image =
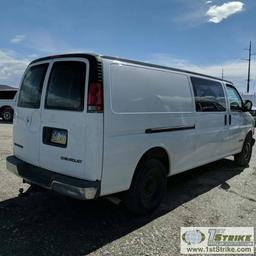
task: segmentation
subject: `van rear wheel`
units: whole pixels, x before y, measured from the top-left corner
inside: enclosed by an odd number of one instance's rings
[[[251,136],[249,135],[248,135],[245,140],[243,146],[242,151],[234,156],[234,159],[237,165],[238,164],[240,166],[247,166],[249,163],[251,158],[252,152],[252,147],[253,141]]]
[[[159,206],[165,194],[166,190],[166,184],[167,180],[166,175],[166,169],[162,163],[158,160],[154,159],[150,159],[145,161],[137,171],[134,177],[130,188],[125,197],[124,202],[126,206],[131,212],[139,215],[148,213],[152,211]]]

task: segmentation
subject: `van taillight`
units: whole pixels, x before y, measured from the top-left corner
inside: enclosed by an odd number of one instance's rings
[[[103,90],[102,83],[89,83],[88,92],[87,104],[87,108],[89,112],[102,112],[103,110]]]

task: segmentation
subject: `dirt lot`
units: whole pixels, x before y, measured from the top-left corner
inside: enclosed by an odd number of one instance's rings
[[[256,226],[256,151],[254,150],[250,168],[242,169],[234,165],[232,160],[225,159],[171,178],[168,183],[168,193],[159,210],[150,216],[137,218],[131,215],[122,207],[114,205],[105,199],[89,202],[82,202],[69,199],[46,191],[30,193],[19,196],[19,189],[24,188],[25,192],[28,187],[18,178],[7,172],[5,166],[5,157],[12,153],[12,125],[0,123],[0,255],[85,255],[91,253],[91,255],[179,255],[179,234],[181,226]]]

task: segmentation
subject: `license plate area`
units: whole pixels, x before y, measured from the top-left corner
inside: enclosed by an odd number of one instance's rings
[[[68,135],[68,131],[65,129],[56,128],[50,127],[43,127],[43,143],[48,145],[65,148],[67,147]]]

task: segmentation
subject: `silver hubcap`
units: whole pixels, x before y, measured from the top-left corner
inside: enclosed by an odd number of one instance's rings
[[[9,120],[11,118],[11,114],[9,112],[5,112],[3,115],[4,119]]]

